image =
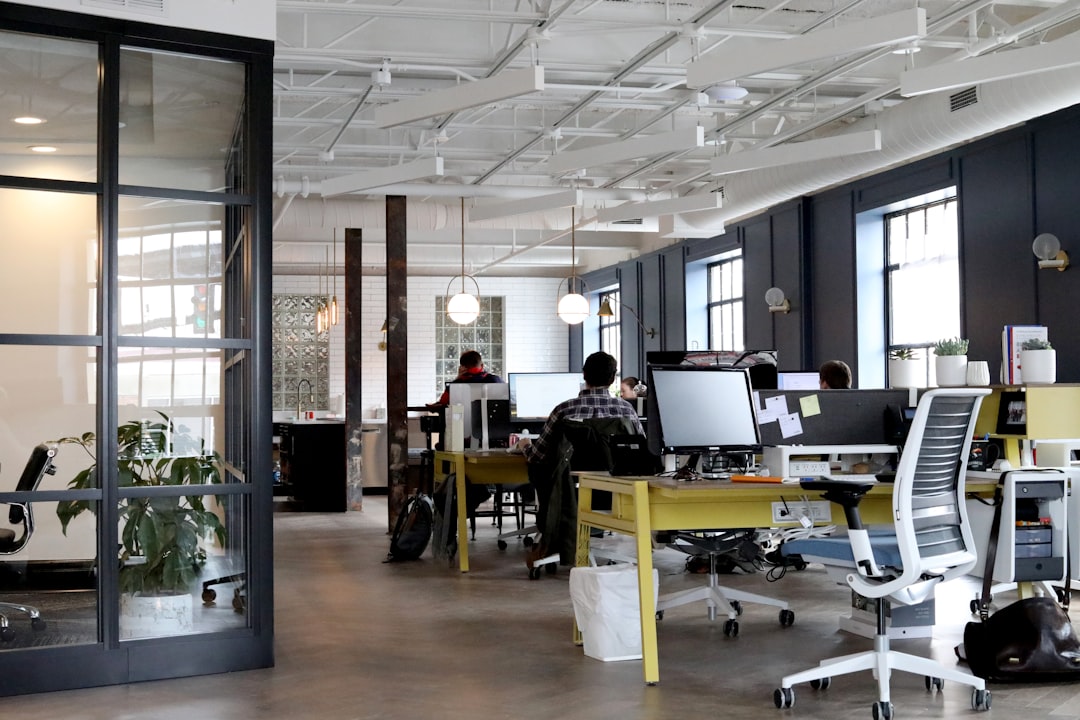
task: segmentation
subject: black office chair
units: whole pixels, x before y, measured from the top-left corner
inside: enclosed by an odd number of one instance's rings
[[[8,522],[12,525],[20,528],[19,532],[9,528],[0,528],[0,554],[11,555],[20,552],[30,540],[34,529],[32,507],[29,502],[21,503],[9,503]],[[52,463],[56,453],[55,447],[39,444],[33,450],[16,487],[16,492],[36,491],[44,474],[55,474],[56,470]],[[46,629],[46,622],[36,607],[10,602],[0,602],[0,611],[7,610],[22,612],[29,616],[32,629],[38,631]],[[10,627],[7,615],[0,612],[0,640],[9,641],[15,637],[14,629]]]

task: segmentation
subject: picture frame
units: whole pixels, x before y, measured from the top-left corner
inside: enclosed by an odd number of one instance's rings
[[[1003,391],[1000,395],[996,432],[1000,435],[1026,435],[1026,394],[1021,391]]]

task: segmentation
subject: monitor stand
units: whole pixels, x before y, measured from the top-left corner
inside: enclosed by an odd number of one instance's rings
[[[684,464],[675,471],[674,478],[677,480],[682,480],[687,481],[700,479],[697,470],[698,465],[700,461],[700,453],[691,453]]]

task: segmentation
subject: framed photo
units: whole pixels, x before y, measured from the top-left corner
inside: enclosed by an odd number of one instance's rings
[[[1002,391],[1000,398],[996,432],[1001,435],[1026,435],[1026,404],[1025,393],[1021,391]]]

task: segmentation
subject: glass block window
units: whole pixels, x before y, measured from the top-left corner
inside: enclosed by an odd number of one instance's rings
[[[435,298],[436,360],[436,384],[433,395],[437,397],[444,391],[445,384],[457,378],[459,358],[464,351],[473,350],[480,352],[487,371],[505,378],[504,347],[504,297],[479,297],[480,313],[476,321],[467,325],[458,325],[447,316],[445,306],[448,299],[439,295]]]
[[[327,298],[318,295],[274,294],[272,300],[272,382],[273,410],[296,411],[299,383],[305,379],[309,381],[315,397],[314,404],[310,403],[306,383],[304,387],[303,409],[327,410],[329,406],[329,336],[328,332],[316,333],[315,315],[320,301]]]

